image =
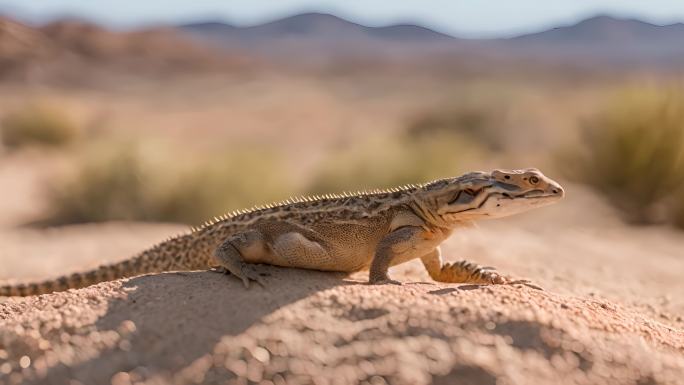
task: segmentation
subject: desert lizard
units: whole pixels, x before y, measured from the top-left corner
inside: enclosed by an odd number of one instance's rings
[[[536,169],[519,170],[495,170],[491,172],[472,172],[459,177],[440,179],[428,183],[377,191],[295,198],[279,203],[236,212],[217,218],[185,234],[171,238],[150,248],[127,260],[99,267],[89,272],[77,273],[38,283],[0,286],[0,296],[25,296],[83,287],[105,281],[157,272],[206,269],[212,267],[240,278],[247,288],[252,280],[264,285],[262,276],[258,272],[258,264],[264,264],[327,271],[351,272],[369,270],[369,284],[398,283],[388,276],[388,268],[417,258],[421,260],[432,279],[440,282],[494,284],[508,283],[512,280],[490,269],[465,261],[446,264],[442,259],[439,245],[457,228],[468,225],[474,220],[507,216],[555,202],[565,195],[562,187]]]

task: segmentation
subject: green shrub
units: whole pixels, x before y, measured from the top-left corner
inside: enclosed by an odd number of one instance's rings
[[[625,90],[618,95],[597,115],[583,122],[584,145],[573,158],[567,159],[566,168],[571,176],[592,186],[605,195],[609,201],[621,210],[629,221],[637,223],[650,223],[658,220],[654,208],[684,186],[684,93],[680,90],[665,90],[645,88]]]
[[[468,167],[465,161],[472,158],[478,151],[474,145],[469,145],[466,139],[442,133],[428,138],[416,138],[406,137],[398,139],[380,138],[371,139],[366,143],[351,149],[331,154],[315,172],[308,189],[308,192],[317,194],[324,193],[393,187],[406,184],[422,182],[437,178],[457,175]]]
[[[79,127],[71,120],[67,114],[56,108],[39,104],[25,106],[5,115],[0,122],[2,143],[8,148],[13,149],[35,145],[57,147],[69,144],[79,135]]]
[[[164,153],[143,157],[137,151],[125,146],[114,146],[114,149],[102,149],[98,147],[86,153],[79,161],[74,174],[55,179],[47,190],[49,216],[44,222],[51,225],[112,220],[133,220],[179,222],[195,225],[232,210],[284,198],[291,189],[280,168],[277,157],[264,152],[238,153],[219,156],[176,153]]]

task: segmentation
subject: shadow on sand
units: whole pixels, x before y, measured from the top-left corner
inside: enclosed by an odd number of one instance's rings
[[[253,284],[247,291],[236,278],[213,272],[195,272],[167,273],[137,277],[126,281],[123,286],[129,292],[125,298],[114,298],[110,300],[107,312],[92,325],[100,333],[118,330],[125,321],[133,321],[135,328],[122,348],[121,344],[99,352],[93,357],[73,366],[59,364],[49,369],[46,377],[41,380],[41,384],[64,384],[74,379],[84,384],[109,384],[111,378],[118,372],[141,371],[148,377],[173,378],[175,374],[199,358],[211,352],[223,337],[238,335],[263,318],[282,307],[305,298],[314,293],[342,285],[356,284],[343,280],[344,276],[339,274],[264,266],[266,288]]]

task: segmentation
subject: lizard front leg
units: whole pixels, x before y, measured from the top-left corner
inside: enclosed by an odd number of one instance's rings
[[[425,243],[424,228],[412,226],[407,226],[398,229],[385,236],[379,243],[377,247],[371,263],[369,275],[369,283],[374,284],[382,284],[387,283],[400,284],[400,282],[390,279],[388,275],[388,271],[389,267],[419,257],[422,249]]]
[[[492,268],[487,267],[483,267],[465,260],[453,263],[442,261],[440,248],[437,247],[420,258],[432,279],[438,282],[455,283],[496,284],[522,284],[535,289],[542,290],[542,288],[525,279],[513,279],[501,275]]]

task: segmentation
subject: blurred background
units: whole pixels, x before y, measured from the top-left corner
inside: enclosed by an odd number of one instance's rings
[[[530,224],[535,231],[566,232],[569,227],[605,238],[608,228],[625,230],[607,243],[638,242],[643,248],[624,246],[643,256],[656,247],[669,258],[681,253],[684,204],[684,7],[679,1],[581,1],[561,3],[529,0],[503,4],[499,2],[279,1],[152,1],[148,2],[61,0],[34,2],[0,0],[0,242],[0,278],[14,279],[47,275],[99,258],[124,257],[184,224],[195,225],[225,212],[296,195],[386,187],[492,168],[536,167],[568,186],[568,200],[548,214],[555,225]]]

